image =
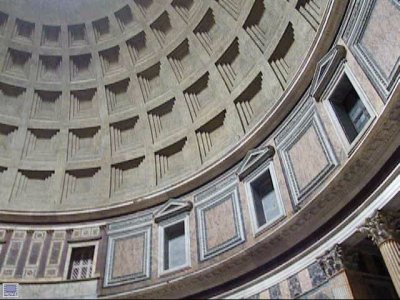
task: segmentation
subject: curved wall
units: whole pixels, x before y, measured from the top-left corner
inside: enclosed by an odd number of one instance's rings
[[[18,282],[22,296],[67,296],[156,298],[193,296],[258,297],[267,298],[276,296],[276,284],[283,297],[311,296],[322,284],[328,291],[334,283],[316,258],[333,245],[353,236],[362,221],[377,209],[386,208],[398,210],[398,183],[399,107],[399,44],[386,38],[396,34],[400,9],[394,1],[326,1],[324,15],[316,32],[308,21],[305,4],[322,7],[323,1],[283,1],[291,9],[272,40],[270,52],[260,52],[257,44],[242,28],[251,8],[247,1],[239,16],[225,15],[240,24],[230,38],[248,39],[247,47],[252,47],[264,64],[256,63],[234,90],[221,98],[229,102],[239,121],[240,114],[236,104],[267,99],[270,92],[274,103],[257,117],[248,132],[242,128],[242,140],[233,148],[222,148],[228,156],[217,154],[199,171],[200,164],[188,166],[211,180],[201,186],[195,186],[186,178],[187,186],[169,193],[167,182],[161,198],[144,197],[122,209],[104,212],[95,210],[99,202],[90,202],[92,215],[73,216],[62,211],[69,208],[63,201],[53,205],[60,213],[29,215],[22,212],[18,219],[16,211],[18,200],[4,198],[0,236],[0,275],[3,281]],[[273,72],[271,57],[280,56],[287,43],[280,42],[282,36],[290,36],[290,22],[297,33],[309,38],[295,49],[303,53],[311,46],[302,65],[299,58],[284,91]],[[165,271],[165,242],[168,238],[166,227],[181,221],[185,229],[185,264],[180,268]],[[352,139],[337,108],[345,92],[353,89],[359,97],[366,120]],[[88,246],[94,249],[92,275],[87,279],[70,279],[69,268],[73,249]],[[263,174],[267,174],[276,194],[269,211],[273,216],[263,223],[259,219],[255,191]],[[10,173],[25,175],[15,166],[39,166],[23,159],[4,159],[5,188],[13,186]],[[54,174],[58,174],[60,191],[52,193],[55,198],[61,195],[62,178],[70,163],[67,159]],[[206,3],[213,11],[225,12],[227,0]],[[19,82],[23,86],[27,81],[3,74],[0,78],[8,84]],[[22,119],[3,116],[17,127],[26,133],[30,127],[12,123]],[[222,84],[215,57],[209,77],[213,72]],[[97,168],[96,164],[82,160],[76,165]],[[220,56],[224,54],[231,44],[221,42]],[[104,107],[100,120],[111,120]],[[165,203],[148,207],[163,198],[170,198]],[[263,97],[253,96],[260,84]],[[63,124],[79,124],[92,121],[86,119]],[[214,159],[217,172],[207,168]],[[96,79],[96,84],[105,83],[105,76]],[[159,96],[160,102],[169,101],[170,97]],[[33,96],[34,86],[26,86]],[[96,123],[102,129],[110,124]],[[122,111],[120,116],[127,116],[129,111]],[[77,198],[77,205],[87,205]],[[98,93],[104,86],[95,85]],[[65,135],[70,130],[68,126],[63,128]],[[73,171],[71,175],[87,174]],[[51,207],[44,204],[38,210]],[[26,104],[25,113],[32,107]],[[65,151],[60,157],[69,157]],[[78,223],[79,217],[87,221]],[[37,185],[24,184],[26,188]],[[20,141],[25,141],[21,132]]]

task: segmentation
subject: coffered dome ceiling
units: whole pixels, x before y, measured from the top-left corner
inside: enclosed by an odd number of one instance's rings
[[[327,14],[324,1],[294,1],[272,0],[264,7],[264,1],[222,0],[213,1],[177,0],[60,1],[40,0],[8,0],[0,3],[0,209],[10,213],[23,214],[27,211],[41,216],[58,210],[59,214],[73,214],[103,210],[105,215],[114,211],[135,211],[180,195],[204,183],[232,166],[273,130],[294,104],[289,93],[302,93],[307,85],[297,86],[301,74],[306,71],[319,28]],[[309,82],[312,76],[310,72],[301,79]]]

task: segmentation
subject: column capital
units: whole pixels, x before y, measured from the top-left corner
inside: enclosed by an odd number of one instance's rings
[[[321,256],[316,259],[328,277],[331,277],[344,268],[343,257],[343,249],[340,245],[336,244],[332,249],[328,250]]]
[[[378,246],[384,242],[390,240],[400,240],[400,236],[397,224],[400,220],[400,214],[393,212],[385,212],[378,210],[373,216],[366,219],[364,224],[358,228],[358,231],[367,234],[370,239]]]
[[[358,252],[356,252],[344,245],[337,244],[329,250],[328,250],[321,256],[317,258],[317,261],[328,277],[331,277],[343,269],[357,269],[358,261],[359,261]]]

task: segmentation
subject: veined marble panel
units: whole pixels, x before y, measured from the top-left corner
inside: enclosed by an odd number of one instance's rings
[[[244,230],[238,190],[237,184],[232,184],[223,189],[211,194],[201,202],[197,204],[195,208],[197,225],[198,229],[199,249],[200,260],[203,261],[220,254],[237,246],[245,241]]]
[[[332,146],[313,103],[308,98],[300,107],[283,125],[281,130],[275,139],[279,155],[282,162],[284,174],[291,194],[294,206],[296,206],[322,182],[332,171],[338,163]]]
[[[124,229],[116,231],[112,229],[119,226],[109,227],[109,238],[108,242],[106,267],[104,281],[104,287],[109,287],[124,284],[131,283],[150,278],[151,250],[151,224],[146,224],[139,227],[125,227]],[[122,221],[123,224],[130,224],[126,221]]]
[[[388,97],[396,84],[400,70],[400,42],[399,38],[400,32],[400,2],[393,0],[370,0],[362,2],[364,4],[358,7],[358,15],[357,20],[354,25],[351,37],[349,41],[350,47],[359,62],[366,72],[371,81],[373,82],[384,100]]]

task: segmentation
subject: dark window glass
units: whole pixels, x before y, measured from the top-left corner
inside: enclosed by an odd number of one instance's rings
[[[263,173],[263,174],[253,181],[251,183],[251,188],[253,197],[255,213],[258,227],[262,226],[268,222],[276,218],[280,215],[280,210],[272,180],[269,170]]]
[[[178,223],[164,229],[164,269],[167,270],[175,268],[186,264],[186,255],[185,234],[185,230],[184,221]]]
[[[353,142],[366,125],[369,119],[370,119],[370,115],[367,110],[364,104],[346,76],[345,76],[338,85],[332,96],[331,101],[333,108],[343,130],[349,142]]]

